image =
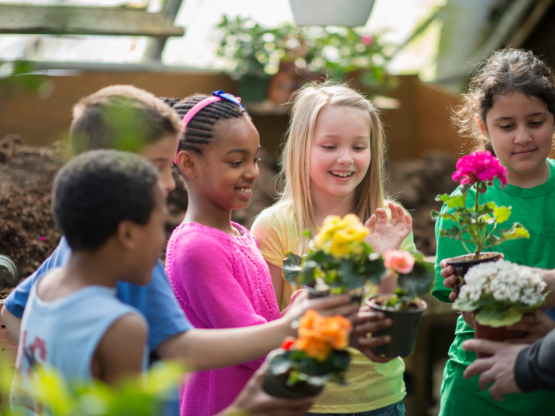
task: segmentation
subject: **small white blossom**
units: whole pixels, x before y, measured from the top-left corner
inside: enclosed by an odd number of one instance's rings
[[[473,311],[478,309],[477,303],[485,297],[501,303],[524,308],[538,307],[543,303],[545,295],[543,294],[546,284],[539,275],[530,268],[518,265],[505,260],[501,260],[494,262],[482,263],[471,268],[465,276],[465,284],[462,288],[456,301],[454,307],[466,311]]]

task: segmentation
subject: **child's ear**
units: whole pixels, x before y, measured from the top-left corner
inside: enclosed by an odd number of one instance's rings
[[[489,134],[487,130],[487,126],[484,120],[478,115],[476,115],[475,118],[477,124],[480,130],[480,131],[484,137],[489,138]]]
[[[197,176],[198,164],[198,159],[196,155],[186,150],[183,150],[178,153],[177,159],[179,168],[184,175],[189,178],[194,178]]]
[[[136,249],[138,242],[138,229],[139,225],[129,220],[125,220],[120,222],[117,229],[116,236],[118,243],[126,250],[132,250]]]

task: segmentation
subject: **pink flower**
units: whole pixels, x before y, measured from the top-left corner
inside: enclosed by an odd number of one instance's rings
[[[507,185],[507,178],[508,172],[506,168],[502,166],[497,158],[492,155],[490,151],[478,151],[459,159],[456,166],[457,170],[452,174],[452,180],[457,181],[462,185],[472,185],[478,182],[487,182],[490,186],[495,178],[499,178],[503,187]],[[484,186],[481,192],[486,192]]]
[[[43,241],[45,241],[45,237],[44,236],[40,236],[39,235],[38,240]]]
[[[373,41],[373,38],[371,36],[365,35],[361,37],[361,40],[364,44],[368,46],[372,45]]]
[[[387,249],[383,255],[384,263],[385,267],[393,270],[399,273],[405,274],[410,273],[413,269],[415,261],[414,256],[409,252],[406,251]]]

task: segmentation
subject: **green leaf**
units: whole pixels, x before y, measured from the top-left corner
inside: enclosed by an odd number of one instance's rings
[[[505,241],[525,238],[529,238],[530,236],[529,232],[519,223],[516,221],[510,229],[505,229],[498,231],[501,238],[501,242],[500,243]]]
[[[283,263],[282,271],[285,279],[291,283],[296,283],[296,280],[302,270],[301,264],[302,258],[299,256],[291,252],[286,252],[286,258]]]
[[[508,307],[501,308],[493,305],[484,307],[476,316],[476,321],[482,325],[485,325],[493,327],[499,327],[512,325],[518,322],[523,317],[523,312],[513,307],[507,308]]]
[[[465,207],[467,194],[462,194],[458,193],[454,195],[450,195],[444,194],[436,197],[436,201],[440,201],[444,202],[447,206],[449,208]]]
[[[511,207],[507,207],[503,206],[499,207],[493,202],[488,202],[487,204],[489,208],[493,209],[493,214],[497,223],[502,223],[508,220],[511,214]]]
[[[441,237],[446,237],[457,240],[461,239],[463,237],[464,231],[457,227],[458,226],[454,226],[448,229],[441,229],[439,233]]]
[[[432,211],[431,214],[431,219],[435,221],[439,219],[440,218],[444,220],[449,221],[458,222],[458,221],[460,217],[457,213],[447,212],[442,212]]]
[[[431,263],[423,262],[416,262],[411,273],[407,274],[399,274],[398,283],[399,288],[410,298],[421,297],[430,292],[434,279],[434,267]]]
[[[314,286],[315,280],[315,273],[318,267],[318,263],[312,260],[305,260],[302,266],[302,270],[300,274],[300,278],[297,283],[303,286]]]

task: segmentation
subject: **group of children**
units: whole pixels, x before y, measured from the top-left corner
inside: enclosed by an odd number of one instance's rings
[[[347,86],[327,82],[307,85],[294,95],[288,136],[283,153],[283,192],[278,203],[259,214],[250,231],[231,221],[231,211],[248,206],[258,174],[259,134],[238,98],[217,90],[212,96],[196,95],[180,100],[157,97],[130,86],[111,86],[81,100],[75,107],[71,133],[72,146],[80,154],[57,173],[53,194],[53,212],[63,237],[53,254],[8,297],[1,315],[19,345],[12,402],[32,414],[42,413],[29,388],[33,367],[51,365],[69,379],[99,379],[108,383],[140,372],[160,359],[182,360],[197,371],[187,375],[178,400],[168,400],[163,414],[205,416],[234,414],[404,416],[404,364],[401,358],[375,356],[371,348],[390,342],[390,337],[367,337],[392,323],[381,314],[352,303],[348,295],[312,300],[282,279],[283,258],[288,250],[304,256],[308,251],[308,239],[301,233],[306,229],[316,232],[327,215],[357,214],[372,231],[368,241],[378,253],[391,248],[415,251],[411,219],[401,207],[386,200],[383,189],[384,136],[379,116],[369,100]],[[500,248],[508,260],[535,267],[555,268],[555,261],[547,254],[555,242],[555,217],[549,214],[550,198],[555,198],[555,165],[548,158],[554,133],[555,83],[549,69],[530,52],[506,50],[495,53],[475,77],[456,117],[464,133],[477,137],[480,146],[492,149],[509,172],[508,187],[491,186],[481,198],[514,207],[512,217],[530,230],[530,239],[507,243]],[[340,314],[357,321],[346,386],[329,384],[316,399],[291,400],[267,396],[261,388],[265,356],[287,336],[296,334],[292,322],[310,308],[327,315]],[[476,356],[462,349],[461,343],[474,335],[471,324],[461,316],[445,370],[440,411],[443,416],[468,413],[500,415],[544,413],[555,396],[546,392],[508,397],[500,404],[479,389],[477,379],[465,380],[461,374]],[[165,269],[158,257],[164,243],[165,197],[175,186],[171,170],[175,166],[188,191],[188,208],[184,220],[173,232],[167,246]],[[448,303],[451,290],[441,283],[450,272],[441,259],[466,253],[462,245],[438,236],[437,279],[433,295]],[[538,313],[536,319],[518,328],[541,337],[555,326],[555,321]],[[387,278],[376,290],[389,293],[396,286]]]

